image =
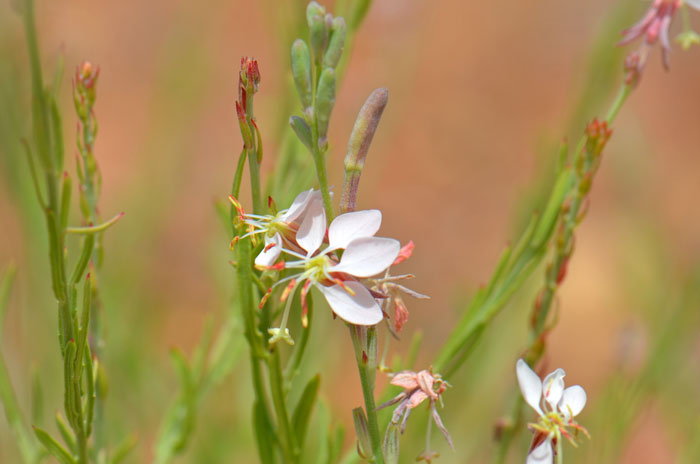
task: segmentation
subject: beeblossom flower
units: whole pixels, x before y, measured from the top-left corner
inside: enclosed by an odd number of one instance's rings
[[[388,328],[395,337],[397,338],[408,318],[408,310],[403,300],[402,293],[417,299],[429,299],[429,296],[419,293],[399,283],[414,277],[412,274],[396,275],[391,275],[391,267],[400,263],[411,257],[415,244],[411,241],[402,247],[397,257],[392,264],[386,271],[382,277],[370,279],[374,291],[386,296],[381,302],[382,309],[386,317],[393,319],[393,329],[390,323]]]
[[[359,279],[371,277],[384,271],[396,260],[401,248],[398,240],[374,236],[381,225],[382,216],[380,210],[370,210],[345,213],[335,218],[327,229],[326,217],[321,198],[316,191],[310,190],[299,195],[290,208],[274,216],[245,215],[239,205],[239,216],[251,229],[245,236],[265,234],[265,246],[254,262],[260,270],[279,270],[288,269],[300,271],[276,282],[273,287],[284,283],[288,283],[280,299],[287,302],[279,328],[269,329],[271,344],[281,339],[293,343],[286,326],[291,300],[297,289],[301,287],[302,307],[306,308],[305,299],[311,286],[315,286],[325,297],[334,313],[343,320],[356,325],[375,325],[383,319],[383,313],[373,294]],[[294,259],[290,261],[279,260],[283,254]],[[271,289],[261,303],[269,296]]]
[[[678,10],[685,5],[700,11],[700,0],[654,0],[650,7],[640,21],[622,32],[623,37],[618,45],[625,45],[639,38],[644,39],[638,51],[632,54],[630,62],[627,67],[635,66],[638,75],[642,71],[647,59],[650,47],[660,41],[664,67],[668,70],[670,63],[669,57],[671,49],[671,45],[669,37],[671,24]]]
[[[587,397],[584,389],[580,386],[576,385],[566,388],[564,383],[565,371],[559,368],[549,374],[542,381],[523,359],[519,359],[516,364],[516,374],[522,394],[525,400],[539,415],[539,422],[529,424],[529,428],[535,433],[531,447],[526,460],[526,464],[552,464],[558,449],[560,450],[562,437],[567,438],[573,445],[577,446],[576,440],[579,430],[589,437],[585,428],[576,423],[574,419],[582,410],[586,403]],[[573,434],[568,429],[573,429]]]
[[[450,446],[454,449],[452,440],[437,411],[437,401],[443,402],[441,395],[449,385],[439,374],[435,374],[430,370],[422,370],[417,373],[413,371],[402,371],[393,375],[390,384],[401,387],[405,390],[389,401],[377,407],[377,410],[399,403],[392,415],[391,423],[396,426],[400,425],[400,432],[404,432],[408,418],[412,410],[417,407],[426,400],[428,400],[432,420],[443,434]],[[430,428],[428,428],[426,443],[426,449],[417,460],[425,460],[429,462],[436,454],[430,450]]]

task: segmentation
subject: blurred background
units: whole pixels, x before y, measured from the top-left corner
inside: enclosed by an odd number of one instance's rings
[[[172,346],[190,353],[202,334],[205,317],[223,323],[232,293],[229,235],[215,214],[214,203],[227,197],[241,144],[234,108],[240,56],[258,58],[262,77],[255,111],[265,146],[263,176],[271,170],[283,139],[290,136],[287,118],[299,110],[292,91],[288,49],[304,21],[304,0],[98,2],[37,0],[36,13],[46,75],[62,53],[67,67],[61,94],[67,155],[75,149],[70,74],[83,59],[101,66],[96,109],[99,126],[96,151],[103,177],[101,211],[106,218],[124,210],[127,216],[105,235],[105,260],[100,284],[105,307],[106,345],[103,362],[110,380],[107,408],[110,442],[135,431],[139,442],[127,462],[149,462],[159,423],[179,387],[167,355]],[[644,14],[648,4],[634,0],[495,2],[375,0],[357,36],[336,103],[330,137],[329,175],[337,193],[341,188],[344,151],[356,113],[374,87],[388,87],[390,99],[367,159],[358,206],[384,211],[381,234],[416,243],[415,253],[401,270],[417,274],[411,286],[433,299],[409,303],[410,318],[401,341],[392,343],[390,353],[406,354],[413,331],[425,334],[417,367],[428,366],[476,288],[488,279],[504,245],[514,238],[550,186],[557,145],[563,137],[577,141],[588,119],[605,114],[619,83],[625,49],[614,47],[620,32]],[[579,418],[594,438],[576,450],[565,444],[566,462],[698,462],[700,437],[700,219],[697,203],[700,193],[700,46],[684,53],[675,47],[669,72],[663,72],[659,50],[653,50],[641,83],[621,112],[592,191],[589,213],[577,233],[575,254],[559,298],[559,323],[551,335],[545,364],[567,370],[567,384],[582,384],[589,393],[589,405]],[[14,259],[19,271],[1,341],[20,403],[28,412],[31,371],[41,372],[47,428],[62,402],[55,306],[50,288],[45,231],[19,140],[30,133],[28,64],[21,21],[8,0],[0,3],[0,267]],[[515,384],[514,363],[527,341],[527,319],[545,269],[536,272],[487,331],[479,349],[450,381],[442,417],[458,446],[453,453],[437,434],[433,440],[445,463],[489,462],[497,419],[508,412]],[[179,462],[256,462],[250,427],[251,393],[247,360],[243,355],[230,376],[203,401],[193,441]],[[323,409],[346,427],[346,446],[353,448],[351,409],[363,403],[349,339],[329,311],[319,311],[305,370],[322,372]],[[0,420],[0,462],[18,462],[11,433]],[[421,451],[422,439],[405,438],[402,443],[408,463]],[[423,437],[424,412],[409,420],[407,435]],[[530,433],[522,433],[510,461],[523,461]]]

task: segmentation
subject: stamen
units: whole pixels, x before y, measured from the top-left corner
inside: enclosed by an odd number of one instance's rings
[[[308,306],[306,302],[306,297],[311,285],[311,281],[307,280],[304,284],[301,291],[300,295],[302,310],[302,325],[304,329],[308,328]]]
[[[356,296],[356,292],[354,291],[349,287],[341,280],[337,278],[332,280],[346,291],[346,292],[352,296]]]
[[[238,213],[238,217],[242,222],[245,218],[245,213],[241,204],[233,195],[229,195],[229,199],[236,209]]]
[[[277,245],[275,242],[272,242],[268,244],[263,250],[265,252],[269,251],[271,249]]]
[[[281,261],[271,266],[259,265],[256,264],[255,267],[256,269],[265,271],[266,270],[280,271],[285,269],[285,261]]]
[[[265,294],[261,299],[261,300],[259,304],[259,309],[262,309],[266,302],[270,296],[272,292],[272,288],[269,288]]]
[[[240,237],[239,236],[235,236],[231,241],[229,247],[232,252],[235,246],[238,242],[240,239]]]
[[[297,284],[297,279],[293,278],[283,292],[280,298],[280,302],[284,302],[289,296],[291,291],[295,288]]]

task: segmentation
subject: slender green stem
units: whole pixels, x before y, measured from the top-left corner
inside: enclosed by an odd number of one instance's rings
[[[625,102],[628,96],[630,95],[632,88],[630,85],[623,84],[618,92],[617,96],[609,110],[606,117],[606,122],[610,125],[613,123],[619,111]]]
[[[282,451],[286,462],[291,463],[298,462],[299,452],[294,433],[292,429],[286,404],[286,399],[283,386],[284,379],[283,377],[278,347],[274,347],[272,355],[268,358],[268,364],[270,375],[270,383],[273,403],[277,417],[278,426],[280,433],[280,439]]]
[[[328,221],[332,221],[334,218],[334,213],[327,177],[325,161],[325,155],[316,150],[318,152],[314,154],[314,162],[316,167],[317,175],[323,200],[326,216]]]
[[[374,463],[379,464],[383,464],[384,462],[382,447],[382,441],[380,435],[374,395],[376,365],[370,361],[376,359],[376,355],[367,352],[362,340],[358,334],[358,330],[366,330],[368,340],[372,337],[376,337],[376,327],[360,327],[348,325],[355,352],[365,405],[365,410],[368,422],[369,431],[373,454]]]
[[[563,457],[562,442],[561,437],[557,442],[556,453],[557,451],[557,464],[563,464]]]

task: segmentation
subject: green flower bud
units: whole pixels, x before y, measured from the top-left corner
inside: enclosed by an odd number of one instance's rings
[[[292,71],[296,88],[300,98],[303,107],[305,111],[312,106],[313,97],[312,92],[311,65],[310,51],[306,42],[301,39],[297,39],[293,44],[291,49]]]
[[[306,13],[307,21],[310,25],[313,17],[318,16],[324,17],[326,13],[325,8],[315,1],[311,1],[307,6]]]
[[[387,428],[383,444],[384,459],[386,464],[398,464],[399,460],[399,442],[400,428],[398,424],[390,423]]]
[[[322,73],[319,82],[316,97],[316,117],[318,133],[318,142],[320,147],[327,145],[327,133],[331,115],[335,101],[335,71],[331,68],[325,68]]]
[[[311,129],[307,123],[304,119],[298,116],[291,116],[289,122],[290,125],[295,133],[298,137],[301,142],[311,151],[312,150],[311,133]]]
[[[337,17],[333,19],[330,34],[330,38],[326,52],[323,61],[323,66],[325,67],[336,68],[341,58],[344,46],[346,31],[346,27],[345,20],[341,17]]]
[[[371,442],[369,433],[368,422],[363,409],[358,407],[352,410],[354,425],[358,441],[357,445],[358,453],[364,459],[368,460],[373,456]]]
[[[328,42],[330,26],[333,18],[325,14],[325,9],[315,2],[310,2],[306,12],[308,25],[310,30],[309,36],[311,48],[313,52],[314,61],[317,65],[321,64]]]

